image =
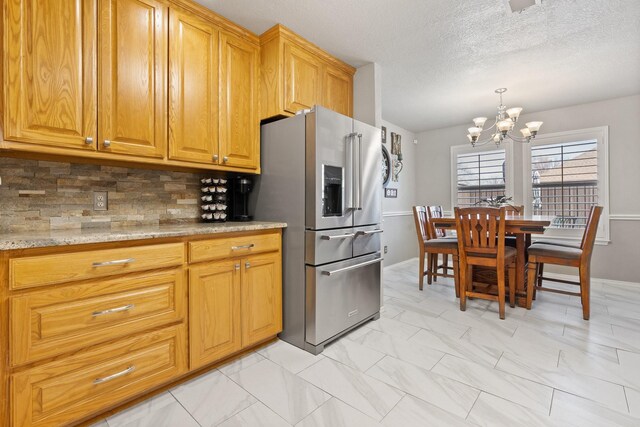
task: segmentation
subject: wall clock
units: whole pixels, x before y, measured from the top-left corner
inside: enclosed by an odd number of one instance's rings
[[[385,146],[382,146],[382,171],[383,183],[383,187],[387,186],[390,180],[391,174],[391,161],[389,153]]]

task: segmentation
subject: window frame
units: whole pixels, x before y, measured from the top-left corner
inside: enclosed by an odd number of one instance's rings
[[[457,184],[458,180],[457,173],[457,162],[459,154],[477,153],[478,154],[505,149],[505,195],[508,197],[514,197],[514,168],[513,141],[508,142],[504,142],[499,146],[492,145],[490,146],[474,147],[470,145],[461,145],[451,146],[450,153],[450,168],[451,186],[450,190],[451,202],[450,208],[452,213],[458,200],[457,193]]]
[[[532,183],[531,148],[545,145],[569,143],[590,140],[596,140],[597,147],[598,195],[598,205],[603,206],[603,210],[598,227],[596,243],[601,244],[610,244],[609,203],[609,147],[608,142],[609,126],[596,127],[539,135],[528,144],[522,144],[523,199],[526,215],[531,215],[532,211],[533,196]],[[585,229],[572,229],[548,228],[543,235],[532,235],[533,239],[566,241],[572,243],[580,242]]]

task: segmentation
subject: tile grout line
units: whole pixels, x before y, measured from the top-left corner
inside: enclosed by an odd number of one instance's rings
[[[170,388],[168,391],[168,392],[173,398],[189,415],[196,423],[198,426],[203,427],[194,416],[180,401],[172,392]]]

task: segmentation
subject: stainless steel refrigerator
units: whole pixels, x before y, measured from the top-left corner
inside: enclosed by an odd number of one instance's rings
[[[279,338],[315,354],[320,353],[326,344],[364,322],[379,317],[381,276],[381,215],[382,191],[380,130],[317,105],[309,112],[261,126],[261,173],[252,192],[251,207],[256,220],[286,221],[288,225],[283,234],[283,312],[284,329]]]

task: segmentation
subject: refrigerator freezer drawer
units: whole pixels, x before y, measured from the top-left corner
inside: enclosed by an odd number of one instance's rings
[[[381,239],[383,230],[382,230],[380,225],[373,225],[375,226],[355,227],[353,230],[354,234],[353,245],[353,256],[356,257],[381,251]]]
[[[345,229],[314,231],[307,230],[305,233],[305,264],[314,265],[324,264],[352,258],[352,247],[355,236],[355,231],[351,228],[343,228]]]
[[[381,258],[380,253],[374,254],[317,267],[306,266],[306,341],[310,344],[316,346],[339,334],[350,327],[378,313],[380,308]]]

